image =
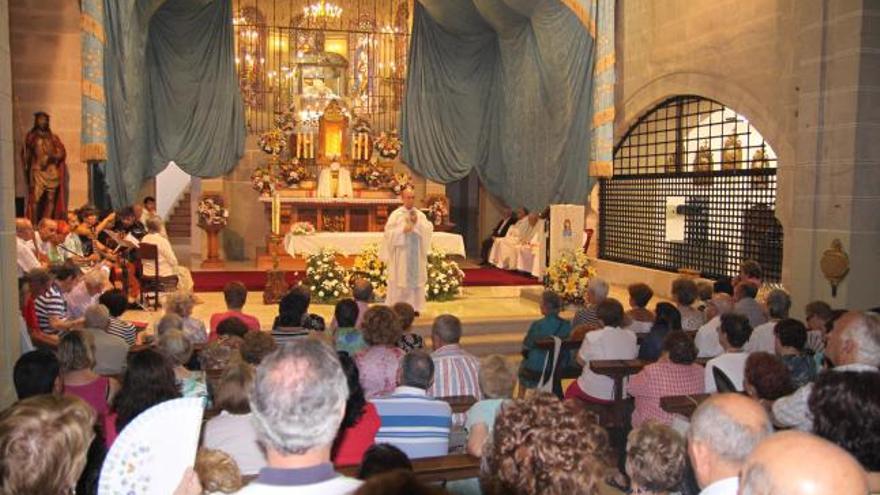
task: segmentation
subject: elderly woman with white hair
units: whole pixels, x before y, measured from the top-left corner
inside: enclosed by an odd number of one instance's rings
[[[597,306],[608,297],[609,289],[609,284],[601,278],[595,277],[589,280],[587,289],[584,295],[585,305],[576,312],[572,320],[571,324],[577,335],[581,335],[587,331],[600,328],[603,326],[598,317],[596,311]]]
[[[130,347],[122,338],[109,333],[111,319],[109,311],[105,305],[91,305],[85,312],[84,321],[84,330],[94,342],[95,350],[95,372],[104,375],[120,375],[125,371],[127,355]]]
[[[174,367],[174,372],[182,397],[189,397],[206,398],[208,394],[205,373],[200,371],[191,371],[184,366],[191,359],[193,352],[193,345],[183,332],[176,330],[169,330],[160,336],[158,342],[158,348],[171,362]]]
[[[96,267],[86,272],[78,279],[72,290],[64,295],[67,305],[68,314],[73,318],[79,318],[83,316],[87,308],[97,303],[100,296],[109,286],[109,277],[105,267]]]
[[[151,259],[142,259],[143,273],[144,278],[155,277],[157,269],[163,287],[177,288],[184,290],[193,290],[193,283],[191,273],[186,267],[181,266],[168,239],[163,232],[164,228],[162,220],[157,216],[150,216],[146,222],[147,234],[141,239],[140,243],[155,245],[158,252],[158,268],[155,261]]]
[[[166,315],[171,314],[175,314],[181,318],[181,329],[186,337],[194,344],[199,344],[206,343],[208,339],[207,329],[204,322],[191,316],[196,302],[194,295],[188,291],[181,290],[168,295],[165,302]]]

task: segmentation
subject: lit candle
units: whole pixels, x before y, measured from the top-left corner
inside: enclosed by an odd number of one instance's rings
[[[297,133],[296,135],[295,133],[296,152],[295,157],[297,158],[301,158],[301,137],[299,133]]]
[[[354,161],[355,160],[357,159],[356,150],[356,140],[354,139],[355,135],[351,135],[351,157]]]

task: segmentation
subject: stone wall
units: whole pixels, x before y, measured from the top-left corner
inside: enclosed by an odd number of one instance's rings
[[[875,281],[880,273],[880,217],[872,213],[880,207],[880,176],[878,143],[867,136],[877,133],[878,54],[877,2],[858,0],[724,0],[695,2],[687,0],[619,0],[617,10],[617,71],[615,138],[619,140],[638,117],[666,98],[681,94],[694,94],[717,100],[748,118],[779,155],[777,215],[785,230],[783,282],[793,293],[798,312],[811,299],[826,299],[835,306],[866,307],[876,304]],[[840,238],[854,266],[835,299],[817,264],[819,259],[833,238]]]
[[[81,92],[80,17],[79,2],[72,0],[17,0],[9,3],[13,101],[13,133],[17,156],[24,137],[33,124],[33,112],[44,111],[50,114],[52,130],[60,136],[67,150],[67,163],[70,173],[70,188],[69,207],[79,207],[88,200],[87,169],[80,161]],[[16,156],[16,170],[17,196],[24,196],[24,188],[20,158]]]

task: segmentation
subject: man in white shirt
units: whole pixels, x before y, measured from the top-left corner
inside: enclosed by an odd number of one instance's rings
[[[740,482],[743,494],[775,494],[798,495],[830,494],[841,495],[863,495],[870,492],[868,480],[865,471],[856,459],[840,447],[815,435],[794,431],[787,431],[772,435],[764,440],[754,449],[745,462],[740,475]],[[818,460],[818,462],[805,462],[805,460]]]
[[[719,394],[706,399],[694,412],[688,432],[688,453],[696,480],[701,489],[700,495],[736,495],[739,487],[738,474],[745,460],[762,439],[770,435],[773,430],[769,419],[763,407],[755,400],[739,394]]]
[[[31,270],[43,266],[38,259],[34,242],[34,231],[32,223],[28,219],[19,218],[15,221],[18,276],[22,277]]]
[[[721,317],[720,334],[720,342],[725,352],[706,362],[705,370],[705,393],[715,393],[717,389],[713,369],[717,368],[721,371],[730,379],[737,391],[744,391],[744,377],[745,363],[748,357],[748,353],[744,352],[742,348],[748,340],[752,332],[748,319],[744,316],[737,313],[729,313]]]
[[[729,294],[723,293],[715,293],[707,304],[705,311],[707,322],[698,329],[695,338],[695,344],[698,350],[698,357],[703,358],[710,357],[714,357],[724,352],[720,342],[719,330],[721,322],[721,316],[732,311],[734,303],[732,298]]]
[[[826,357],[834,366],[831,371],[877,371],[880,364],[880,317],[876,313],[864,312],[848,312],[835,321],[833,330],[829,333],[825,353]],[[801,387],[791,395],[776,400],[772,406],[773,421],[779,426],[798,429],[804,431],[812,431],[813,418],[809,411],[808,402],[813,386],[812,382]]]
[[[779,289],[774,289],[767,294],[766,304],[770,319],[769,321],[755,327],[749,340],[746,344],[744,348],[747,352],[760,352],[775,353],[775,328],[777,323],[782,320],[788,318],[791,305],[791,299],[786,291]]]
[[[565,393],[566,398],[575,398],[586,402],[599,403],[609,403],[615,400],[614,393],[614,382],[612,378],[595,373],[590,368],[590,362],[595,360],[634,359],[638,356],[638,347],[636,335],[633,331],[620,328],[623,322],[624,313],[622,304],[615,299],[609,298],[599,303],[596,310],[598,318],[604,326],[600,329],[587,332],[584,337],[576,359],[584,367],[581,376],[569,386]]]
[[[352,493],[359,487],[360,481],[337,474],[330,460],[332,447],[344,414],[348,395],[347,380],[334,350],[316,339],[299,339],[290,342],[265,358],[258,368],[250,402],[259,441],[266,451],[267,467],[262,469],[256,479],[237,493],[244,495],[331,495]]]

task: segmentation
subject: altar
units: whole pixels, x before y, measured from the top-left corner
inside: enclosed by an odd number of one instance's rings
[[[385,232],[325,232],[312,235],[296,235],[289,233],[284,237],[283,245],[286,253],[293,257],[300,256],[304,257],[317,253],[324,248],[333,248],[337,250],[343,255],[350,257],[356,256],[368,246],[381,243]],[[434,232],[431,237],[432,248],[440,249],[448,255],[465,257],[465,249],[463,237],[459,234],[444,232]]]
[[[335,198],[299,197],[280,195],[278,202],[280,206],[280,232],[287,232],[290,226],[297,223],[307,222],[319,232],[375,232],[383,230],[389,214],[402,203],[398,197],[375,197]],[[258,200],[263,203],[265,214],[272,215],[272,197],[262,197]]]

